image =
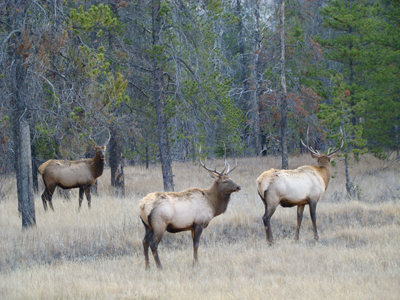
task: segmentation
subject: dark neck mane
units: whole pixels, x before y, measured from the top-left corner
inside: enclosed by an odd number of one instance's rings
[[[87,161],[87,163],[93,172],[94,177],[97,178],[101,176],[103,172],[105,163],[105,161],[101,159],[99,152],[96,151],[96,152],[93,158],[89,158]]]
[[[322,178],[324,182],[325,186],[325,191],[327,188],[330,180],[331,174],[331,168],[330,161],[328,164],[324,164],[317,167]]]
[[[229,203],[231,194],[225,194],[221,193],[216,182],[214,182],[212,186],[206,192],[208,198],[214,212],[214,216],[217,216],[225,212]]]

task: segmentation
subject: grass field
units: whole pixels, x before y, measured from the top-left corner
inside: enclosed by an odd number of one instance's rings
[[[108,168],[99,180],[99,196],[92,196],[92,209],[88,211],[86,199],[78,213],[77,191],[73,190],[70,202],[57,196],[53,200],[55,211],[44,212],[40,197],[35,195],[37,228],[21,231],[21,220],[18,215],[15,179],[3,180],[2,188],[6,195],[0,202],[0,299],[400,299],[400,169],[398,165],[385,171],[381,170],[382,163],[370,156],[363,156],[359,163],[352,164],[350,170],[353,181],[360,187],[361,199],[351,199],[346,196],[343,161],[338,160],[329,187],[317,207],[317,224],[321,242],[314,242],[308,207],[305,212],[299,242],[294,242],[296,219],[296,208],[278,208],[270,221],[276,243],[272,246],[267,245],[262,219],[264,208],[255,188],[255,178],[270,167],[279,168],[280,158],[239,158],[237,169],[231,173],[231,178],[243,188],[240,192],[234,194],[226,213],[214,219],[201,237],[199,252],[199,265],[192,267],[193,252],[190,232],[166,234],[158,249],[164,269],[159,272],[150,256],[151,269],[145,272],[142,245],[144,230],[138,215],[138,202],[149,192],[163,190],[160,168],[154,166],[147,170],[141,167],[125,167],[126,198],[117,198],[112,195]],[[207,189],[213,181],[204,169],[189,163],[176,163],[174,167],[176,191],[195,186]],[[307,155],[290,158],[290,167],[316,163]]]

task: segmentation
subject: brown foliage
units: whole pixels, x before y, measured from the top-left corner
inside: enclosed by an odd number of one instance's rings
[[[28,30],[23,30],[21,33],[21,42],[17,41],[19,40],[16,41],[17,45],[16,50],[17,53],[25,58],[29,57],[29,52],[32,47],[32,40],[30,37],[30,31]]]

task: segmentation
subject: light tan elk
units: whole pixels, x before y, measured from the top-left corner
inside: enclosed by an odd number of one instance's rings
[[[93,158],[83,159],[75,161],[57,160],[51,159],[42,164],[39,168],[39,172],[41,173],[45,186],[45,190],[41,196],[45,210],[47,210],[47,202],[49,202],[50,207],[53,211],[52,197],[56,186],[64,189],[79,188],[79,208],[80,210],[83,199],[83,193],[85,193],[88,203],[88,207],[91,208],[91,199],[90,190],[96,179],[102,175],[104,168],[106,147],[110,139],[110,132],[108,140],[103,146],[95,146],[95,153]]]
[[[277,170],[272,168],[259,176],[256,181],[258,192],[265,206],[265,213],[263,217],[267,240],[271,244],[273,241],[273,236],[270,224],[270,220],[278,205],[285,207],[290,207],[297,206],[297,225],[295,235],[295,240],[299,240],[299,233],[305,205],[309,205],[315,240],[319,240],[316,224],[316,206],[327,187],[331,176],[331,160],[336,156],[338,151],[343,147],[343,134],[340,141],[340,145],[335,151],[328,151],[328,155],[322,155],[317,151],[308,146],[308,135],[307,138],[307,146],[301,141],[310,153],[312,158],[317,159],[318,166],[302,166],[294,170]]]
[[[231,194],[240,190],[241,188],[229,178],[228,173],[234,169],[230,170],[229,165],[225,159],[225,169],[221,172],[207,168],[200,160],[200,164],[206,169],[215,180],[212,186],[208,189],[192,188],[179,192],[159,192],[151,193],[141,200],[139,205],[141,218],[145,228],[145,236],[143,242],[146,269],[149,268],[148,248],[151,248],[157,267],[161,269],[162,267],[157,251],[158,245],[166,231],[173,233],[190,230],[192,234],[194,253],[194,259],[193,264],[197,263],[198,259],[198,250],[200,237],[204,228],[206,228],[213,218],[225,212],[229,203]]]

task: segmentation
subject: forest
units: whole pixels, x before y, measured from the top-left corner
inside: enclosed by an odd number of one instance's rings
[[[358,160],[368,152],[383,162],[383,168],[389,168],[400,161],[400,69],[400,2],[385,0],[187,0],[32,0],[2,0],[0,7],[0,199],[6,194],[2,188],[10,176],[15,176],[18,193],[18,208],[22,216],[23,227],[35,225],[33,195],[39,191],[38,166],[49,159],[75,160],[93,156],[93,148],[110,138],[107,148],[107,164],[110,170],[111,185],[117,189],[123,185],[114,174],[123,174],[123,167],[161,165],[164,191],[173,191],[175,186],[172,164],[179,162],[197,162],[201,145],[203,157],[246,158],[260,156],[277,156],[282,158],[281,169],[290,168],[289,157],[303,153],[300,140],[308,141],[313,148],[323,152],[337,145],[342,132],[345,141],[341,154],[345,161],[347,194],[355,193],[357,188],[347,167],[350,160]]]

